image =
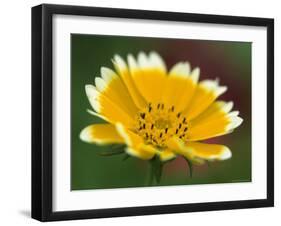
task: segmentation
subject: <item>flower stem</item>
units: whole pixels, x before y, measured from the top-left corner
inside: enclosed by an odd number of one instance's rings
[[[148,176],[148,186],[152,186],[153,185],[154,173],[154,168],[153,164],[149,161],[149,165]]]

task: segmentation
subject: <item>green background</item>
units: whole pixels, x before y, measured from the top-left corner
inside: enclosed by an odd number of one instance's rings
[[[193,67],[199,66],[201,70],[200,80],[219,78],[220,84],[228,86],[228,91],[219,98],[226,101],[234,100],[234,110],[239,110],[241,116],[244,120],[243,124],[230,134],[209,140],[211,142],[227,145],[232,151],[232,158],[225,161],[214,162],[200,166],[194,166],[192,179],[189,175],[187,164],[181,157],[164,165],[162,177],[160,185],[176,185],[222,183],[251,181],[251,43],[241,42],[234,42],[151,38],[71,34],[71,41],[71,159],[71,190],[130,187],[147,186],[149,174],[149,166],[147,161],[131,157],[124,161],[124,154],[112,156],[100,156],[101,152],[110,150],[112,146],[99,146],[82,142],[79,138],[80,131],[88,125],[102,122],[102,120],[95,117],[85,111],[91,108],[84,90],[85,84],[94,84],[94,76],[100,76],[100,67],[104,66],[114,69],[111,60],[114,54],[118,54],[125,58],[129,52],[136,56],[139,51],[149,52],[153,50],[158,52],[164,59],[169,68],[179,61],[189,61]]]

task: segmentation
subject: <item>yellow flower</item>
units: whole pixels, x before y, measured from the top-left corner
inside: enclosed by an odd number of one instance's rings
[[[218,101],[217,98],[226,91],[227,87],[219,85],[218,80],[208,80],[198,81],[200,72],[199,67],[191,70],[189,62],[180,62],[176,64],[168,71],[162,58],[155,51],[148,54],[140,52],[136,58],[129,54],[126,62],[118,55],[114,55],[113,62],[115,71],[105,67],[101,67],[101,77],[95,77],[95,85],[86,85],[86,94],[94,111],[88,109],[88,112],[105,120],[108,123],[91,125],[82,130],[80,137],[83,141],[102,145],[111,144],[125,144],[127,154],[146,160],[152,159],[156,155],[164,162],[180,155],[193,162],[202,163],[206,160],[224,160],[231,157],[231,151],[225,145],[203,143],[204,140],[230,133],[244,121],[238,115],[239,111],[231,111],[233,102]]]

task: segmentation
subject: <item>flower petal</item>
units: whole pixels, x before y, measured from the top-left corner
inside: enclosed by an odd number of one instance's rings
[[[167,78],[166,73],[166,68],[164,63],[161,57],[157,53],[151,52],[148,56],[142,52],[138,55],[137,62],[132,55],[128,54],[128,61],[130,72],[136,87],[147,102],[153,102],[153,103],[161,101],[162,94],[165,83]]]
[[[214,102],[217,97],[224,93],[227,89],[227,87],[223,86],[219,86],[218,81],[216,80],[204,80],[198,84],[197,88],[192,99],[187,107],[184,111],[183,113],[188,116],[189,121],[193,119],[205,110]]]
[[[233,103],[231,102],[216,101],[205,111],[193,120],[189,121],[189,129],[186,137],[187,141],[195,141],[207,139],[214,137],[223,135],[231,132],[242,123],[243,120],[237,116],[238,112],[237,111],[231,112],[229,111],[232,109]]]
[[[172,151],[169,149],[165,149],[163,150],[158,152],[159,157],[161,161],[166,162],[164,161],[168,161],[172,159],[176,158],[176,154]]]
[[[190,101],[196,88],[198,79],[199,77],[199,70],[198,68],[194,69],[191,73],[189,63],[185,62],[180,62],[173,66],[171,70],[167,79],[166,86],[164,90],[163,97],[163,101],[166,105],[171,106],[175,106],[176,110],[180,111],[184,110]]]
[[[183,141],[179,138],[175,136],[174,136],[167,141],[167,145],[170,150],[171,150],[175,153],[181,155],[190,160],[195,160],[195,158],[193,154],[190,149],[187,149]],[[201,163],[200,161],[199,163]]]
[[[229,148],[223,145],[215,144],[209,144],[197,142],[190,142],[186,143],[186,148],[191,150],[191,151],[194,156],[194,157],[206,160],[225,160],[231,158],[232,154]]]
[[[115,55],[113,61],[114,66],[116,70],[121,77],[129,92],[134,102],[139,109],[141,109],[145,107],[146,106],[146,102],[137,89],[131,76],[127,65],[123,59],[119,55]]]
[[[122,80],[115,72],[108,68],[102,66],[101,70],[101,74],[102,78],[98,77],[96,77],[95,81],[98,91],[108,98],[109,100],[113,102],[126,112],[126,113],[132,117],[134,117],[137,112],[138,112],[138,108],[137,107],[133,101],[127,89]]]
[[[103,116],[104,119],[112,123],[121,122],[127,126],[128,127],[129,127],[133,126],[134,122],[131,116],[130,116],[122,109],[108,98],[97,90],[93,85],[86,85],[85,88],[89,101],[94,110],[98,113]]]
[[[128,147],[124,150],[130,155],[144,160],[147,160],[152,159],[157,152],[157,151],[153,146],[149,145],[142,144],[136,147]]]
[[[124,141],[123,139],[116,130],[115,126],[110,124],[96,124],[88,126],[81,131],[80,135],[80,139],[86,142],[92,143],[103,144],[117,143],[121,144],[125,142]]]
[[[215,144],[210,144],[195,142],[187,142],[185,143],[180,139],[176,137],[172,137],[168,142],[168,147],[178,154],[182,155],[186,158],[190,160],[195,163],[200,164],[204,163],[204,160],[224,160],[230,158],[231,158],[231,152],[227,146]]]
[[[121,137],[123,138],[128,146],[137,146],[143,143],[143,139],[140,136],[126,128],[122,123],[116,123],[116,129]]]
[[[128,146],[126,149],[126,152],[131,155],[145,160],[150,159],[159,151],[151,145],[148,145],[144,144],[143,140],[140,136],[133,132],[125,128],[125,126],[120,123],[116,123],[116,128],[121,137],[122,137]]]
[[[232,101],[228,102],[220,101],[216,101],[210,105],[205,111],[198,116],[192,120],[191,119],[192,124],[198,124],[206,122],[210,122],[211,120],[215,120],[221,117],[225,116],[231,111],[233,107],[233,103]]]

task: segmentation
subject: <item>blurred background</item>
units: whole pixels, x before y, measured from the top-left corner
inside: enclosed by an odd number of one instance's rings
[[[100,152],[108,150],[111,146],[99,146],[82,142],[79,138],[80,131],[88,125],[103,122],[85,111],[91,108],[84,90],[85,84],[93,84],[95,76],[100,76],[100,67],[104,66],[114,69],[111,60],[114,54],[118,54],[125,58],[129,52],[136,56],[139,51],[149,52],[153,50],[158,52],[166,62],[168,69],[179,61],[189,61],[192,67],[199,66],[201,71],[200,80],[219,78],[220,84],[228,86],[228,91],[218,99],[228,101],[234,101],[234,110],[239,110],[244,122],[231,134],[208,140],[211,143],[224,144],[230,148],[233,156],[230,160],[214,162],[200,166],[193,166],[193,178],[190,178],[187,163],[180,157],[164,165],[162,177],[160,185],[176,185],[245,182],[251,181],[251,43],[241,42],[194,40],[171,39],[91,35],[71,34],[71,41],[71,127],[71,190],[91,189],[147,186],[149,171],[149,163],[136,158],[129,158],[123,162],[124,155],[106,156],[100,156]]]

